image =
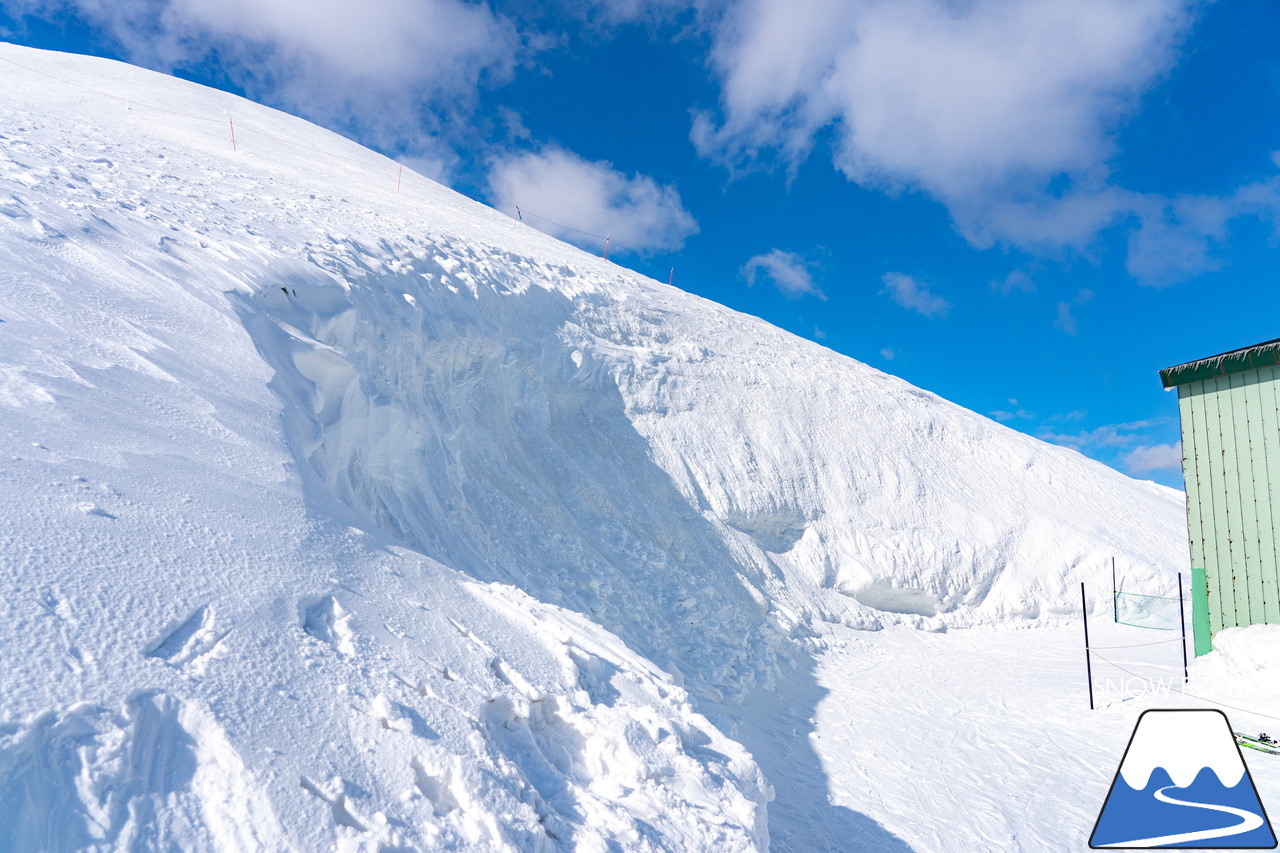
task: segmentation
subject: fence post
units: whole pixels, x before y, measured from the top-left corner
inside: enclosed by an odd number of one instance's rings
[[[1187,643],[1185,624],[1184,599],[1183,592],[1182,575],[1180,571],[1178,574],[1179,592],[1179,608],[1182,632],[1182,636],[1181,641],[1184,666],[1184,684],[1189,682],[1188,668]]]
[[[1084,621],[1084,628],[1086,659],[1086,665],[1089,688],[1090,710],[1094,710],[1094,702],[1090,655],[1087,616],[1087,602],[1085,596],[1085,585],[1083,581],[1081,584],[1082,608],[1082,613]]]
[[[231,134],[231,140],[233,144],[233,152],[236,152],[238,150],[236,144],[234,129],[234,124],[233,119],[229,117],[230,130]]]
[[[1116,577],[1115,560],[1112,556],[1111,563],[1113,582],[1113,621],[1118,623],[1118,589]]]
[[[404,166],[400,165],[398,174],[397,183],[397,192],[399,193],[401,190],[401,182],[403,171],[403,167]]]

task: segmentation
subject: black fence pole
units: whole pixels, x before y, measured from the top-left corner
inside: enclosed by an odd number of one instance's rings
[[[1186,634],[1182,574],[1178,572],[1179,590],[1180,615],[1182,632],[1182,653],[1184,665],[1184,684],[1188,683],[1189,679],[1188,672],[1187,639]]]
[[[1118,623],[1118,590],[1115,563],[1114,557],[1111,557],[1111,563],[1113,582],[1113,621]]]
[[[1085,585],[1082,581],[1081,585],[1082,605],[1082,613],[1084,620],[1084,627],[1087,675],[1089,686],[1090,709],[1094,711],[1094,701],[1091,670],[1087,616],[1087,602],[1085,596]]]

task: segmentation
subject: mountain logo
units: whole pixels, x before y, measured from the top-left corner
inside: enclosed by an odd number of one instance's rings
[[[1274,849],[1278,843],[1225,714],[1215,710],[1147,710],[1139,718],[1090,838],[1090,848],[1123,848]]]

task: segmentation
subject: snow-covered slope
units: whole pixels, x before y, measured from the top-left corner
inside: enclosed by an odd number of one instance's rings
[[[1143,591],[1167,590],[1186,559],[1182,496],[1019,434],[827,349],[558,243],[317,127],[237,98],[115,63],[0,45],[0,655],[0,817],[15,850],[104,847],[596,849],[739,849],[833,845],[850,829],[845,811],[813,802],[824,772],[801,727],[764,726],[761,708],[806,718],[816,685],[811,656],[828,622],[865,630],[901,624],[931,629],[1043,623],[1075,606],[1074,584],[1109,558]]]

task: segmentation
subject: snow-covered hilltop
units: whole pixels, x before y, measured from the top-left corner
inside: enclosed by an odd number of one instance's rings
[[[812,652],[828,623],[869,630],[902,623],[930,630],[1048,620],[1075,607],[1080,573],[1114,557],[1127,578],[1148,591],[1168,590],[1186,561],[1183,496],[1027,437],[827,349],[564,245],[311,124],[215,91],[113,62],[0,46],[0,724],[0,849],[154,848],[231,849],[759,849],[774,841],[808,850],[823,836],[895,841],[821,801],[823,770],[805,734],[767,714],[812,715]]]

